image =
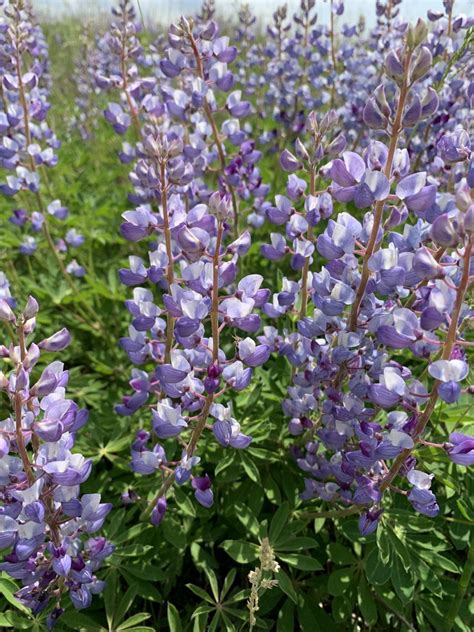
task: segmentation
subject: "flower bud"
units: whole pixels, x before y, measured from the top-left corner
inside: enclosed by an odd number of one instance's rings
[[[435,90],[431,87],[429,87],[421,103],[422,106],[421,117],[423,119],[427,118],[432,115],[437,111],[439,104],[439,99],[437,94]]]
[[[37,314],[39,307],[39,305],[35,298],[31,296],[29,296],[27,302],[27,303],[23,312],[23,316],[25,320],[28,320],[32,318]]]
[[[282,153],[280,157],[280,164],[283,169],[288,172],[292,172],[296,171],[301,168],[301,164],[295,156],[289,151],[286,148]]]
[[[295,148],[297,156],[302,160],[309,160],[309,156],[308,152],[306,148],[299,138],[298,137],[295,143]]]
[[[15,322],[15,316],[10,306],[5,299],[0,299],[0,320],[8,322]]]
[[[158,499],[156,504],[152,512],[151,517],[151,522],[154,526],[158,526],[162,521],[166,511],[167,507],[167,503],[166,498],[163,496]]]
[[[338,116],[335,110],[329,110],[324,116],[321,121],[320,126],[321,134],[324,134],[334,128],[338,120]]]
[[[330,144],[327,148],[327,152],[331,157],[335,157],[342,153],[346,147],[347,143],[345,136],[341,133],[336,136],[336,137]]]
[[[387,101],[385,93],[384,85],[380,84],[374,91],[374,95],[380,110],[384,116],[389,117],[391,114],[391,109]]]
[[[421,117],[422,109],[421,102],[418,96],[415,95],[410,105],[405,111],[402,119],[402,123],[403,127],[408,128],[414,127],[419,121]]]
[[[460,239],[460,222],[455,218],[451,218],[446,212],[435,219],[431,227],[431,237],[438,245],[446,247],[453,247],[459,243]]]
[[[71,336],[69,332],[65,327],[48,338],[41,341],[38,345],[40,349],[47,351],[60,351],[66,348],[70,344],[71,340]]]
[[[388,124],[387,118],[381,113],[379,109],[376,101],[374,97],[370,97],[364,108],[363,113],[363,119],[367,126],[373,129],[386,129]]]
[[[441,278],[445,275],[442,266],[435,260],[433,256],[426,247],[420,247],[415,253],[413,264],[413,268],[416,274],[423,279],[430,279]]]
[[[385,70],[386,74],[397,82],[402,79],[404,72],[403,66],[397,52],[392,50],[387,55],[385,59]]]
[[[411,80],[416,81],[423,77],[430,69],[432,64],[432,55],[430,51],[426,46],[422,46],[418,52],[416,57],[412,63],[411,72]]]

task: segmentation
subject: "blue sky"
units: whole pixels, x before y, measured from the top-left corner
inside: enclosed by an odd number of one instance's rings
[[[58,16],[65,13],[81,14],[91,16],[109,11],[114,2],[113,0],[33,0],[34,7],[52,16]],[[165,23],[184,13],[192,13],[201,6],[201,0],[139,0],[146,18],[151,17]],[[375,15],[375,0],[345,0],[346,10],[340,21],[355,22],[360,15],[364,14],[370,25]],[[425,17],[428,9],[442,10],[442,0],[402,0],[401,9],[404,19],[413,20],[420,16]],[[272,2],[268,0],[250,0],[250,4],[255,12],[262,18],[268,18],[278,5],[283,4],[283,0],[279,0]],[[216,0],[216,5],[219,11],[224,14],[235,14],[236,6],[241,3],[237,0]],[[456,0],[455,7],[455,13],[474,14],[474,0]],[[328,18],[328,3],[318,0],[318,15],[321,22],[326,22]],[[291,12],[299,5],[299,0],[287,0]]]

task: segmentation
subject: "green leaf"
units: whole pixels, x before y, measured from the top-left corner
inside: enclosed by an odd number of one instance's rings
[[[239,563],[250,563],[258,558],[260,549],[257,545],[246,542],[234,540],[226,540],[219,545],[221,546],[233,560]]]
[[[137,585],[133,585],[128,588],[125,594],[122,598],[118,606],[113,619],[115,627],[121,622],[125,615],[132,605],[138,591]]]
[[[395,532],[392,528],[388,528],[387,533],[390,544],[392,548],[396,553],[402,561],[403,565],[406,570],[410,569],[411,565],[411,559],[410,553],[407,548],[405,544]]]
[[[235,568],[232,568],[227,575],[224,581],[222,589],[220,596],[220,601],[223,602],[231,587],[235,579],[235,578],[237,571]]]
[[[296,605],[298,602],[298,598],[290,576],[281,569],[275,574],[278,581],[278,586]]]
[[[362,579],[358,588],[358,604],[365,623],[371,626],[377,622],[378,615],[377,606],[373,596],[365,580]]]
[[[162,526],[164,538],[177,549],[181,551],[185,548],[187,543],[187,539],[185,534],[181,526],[177,524],[177,522],[170,520],[164,520]]]
[[[192,517],[196,517],[196,505],[186,493],[180,488],[176,487],[174,494],[175,495],[175,499],[182,513]]]
[[[330,574],[328,581],[328,590],[331,595],[336,596],[341,596],[345,594],[350,586],[354,575],[355,569],[352,567],[337,569]]]
[[[140,523],[123,532],[122,534],[114,538],[114,543],[121,544],[137,537],[142,534],[146,531],[150,531],[152,529],[151,525]]]
[[[284,538],[284,534],[283,533],[275,547],[277,550],[288,551],[295,551],[303,549],[309,549],[317,547],[319,545],[315,539],[307,537],[295,537],[291,534],[288,538]]]
[[[269,539],[271,544],[275,546],[277,543],[278,539],[284,528],[288,524],[289,512],[289,503],[284,501],[280,506],[275,513],[270,524],[269,533]]]
[[[193,584],[189,583],[185,585],[189,589],[195,594],[202,599],[207,602],[211,604],[215,604],[211,597],[206,591],[198,586],[197,586]]]
[[[277,620],[277,624],[276,628],[277,632],[293,632],[294,628],[294,606],[291,600],[286,600],[281,609],[279,610]]]
[[[256,483],[260,485],[261,483],[260,476],[260,472],[254,461],[244,452],[240,451],[239,453],[243,468],[245,472],[250,479]]]
[[[437,566],[449,572],[458,574],[460,571],[457,565],[451,560],[441,554],[434,551],[424,550],[420,549],[418,553],[421,557],[427,561],[430,565]]]
[[[390,561],[390,543],[385,529],[379,528],[376,533],[376,538],[377,544],[379,551],[380,558],[384,564],[388,564]]]
[[[256,539],[258,537],[259,529],[259,523],[255,515],[248,505],[241,503],[236,503],[234,507],[235,507],[235,514],[240,521],[244,526],[249,534],[253,535]]]
[[[297,554],[278,554],[278,558],[288,564],[300,570],[310,571],[314,571],[323,570],[323,566],[321,565],[319,561],[311,557]]]
[[[365,571],[369,584],[383,585],[387,582],[391,575],[391,566],[383,563],[380,557],[378,548],[374,548],[368,555],[365,561]]]
[[[333,562],[337,564],[344,565],[351,565],[356,563],[356,559],[355,557],[349,548],[338,542],[333,542],[328,545],[328,553],[329,559]]]
[[[167,609],[167,614],[168,624],[171,632],[182,632],[182,625],[180,616],[179,612],[175,606],[170,602],[168,602]]]
[[[151,614],[142,612],[131,616],[127,620],[117,627],[117,631],[126,630],[132,630],[130,629],[136,630],[136,625],[145,621],[151,617]]]
[[[17,589],[16,584],[10,580],[2,577],[0,579],[0,594],[13,606],[27,615],[30,616],[30,611],[22,604],[18,601],[14,595],[14,593]]]
[[[110,629],[113,629],[113,624],[116,607],[117,598],[118,592],[118,586],[119,582],[117,573],[115,571],[111,571],[108,575],[105,589],[103,594],[104,598],[105,607],[107,624]]]
[[[392,563],[392,568],[391,577],[393,586],[397,595],[404,605],[410,602],[413,596],[415,586],[411,572],[406,570],[405,569],[399,557],[396,555]]]
[[[126,565],[121,565],[119,570],[122,571],[123,570],[127,571],[131,574],[140,579],[155,582],[160,581],[164,579],[164,573],[155,567],[138,566]]]
[[[216,602],[219,600],[219,594],[218,583],[216,575],[212,569],[209,569],[205,568],[205,573],[209,581],[211,588],[213,596]]]

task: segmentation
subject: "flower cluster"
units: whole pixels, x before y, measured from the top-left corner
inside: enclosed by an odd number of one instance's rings
[[[14,334],[9,345],[0,345],[0,355],[7,370],[0,374],[0,389],[10,403],[10,412],[0,423],[0,547],[3,551],[0,569],[21,582],[22,586],[16,594],[17,599],[37,613],[51,606],[47,621],[51,627],[63,611],[62,597],[67,593],[76,609],[90,606],[92,595],[102,591],[104,583],[95,575],[102,562],[113,550],[113,546],[102,537],[96,535],[113,505],[102,502],[98,493],[80,495],[80,486],[91,474],[92,461],[73,451],[76,433],[87,423],[88,412],[66,397],[68,372],[59,360],[50,362],[38,373],[36,367],[44,361],[43,354],[62,351],[72,339],[65,328],[36,344],[30,340],[35,330],[38,302],[30,296],[22,313],[15,314],[7,300],[0,298],[0,318]]]
[[[1,78],[0,135],[0,165],[5,171],[10,173],[0,185],[0,192],[9,197],[17,196],[22,206],[14,209],[10,219],[12,224],[29,229],[20,246],[20,252],[25,255],[33,255],[38,247],[38,237],[28,233],[42,234],[47,245],[51,248],[64,275],[84,276],[86,270],[74,259],[65,267],[59,253],[80,246],[85,239],[72,228],[54,242],[50,229],[67,218],[68,210],[57,198],[46,204],[41,193],[41,179],[47,180],[46,170],[55,166],[58,161],[57,151],[60,146],[58,139],[48,124],[47,117],[50,106],[48,99],[50,88],[48,69],[48,50],[42,31],[36,23],[29,5],[19,0],[14,0],[4,7],[6,21],[0,35],[0,74]]]
[[[239,125],[239,119],[249,113],[250,104],[241,100],[239,91],[230,92],[221,108],[217,103],[215,91],[230,91],[235,80],[228,67],[237,53],[218,32],[216,23],[182,19],[169,30],[169,48],[160,63],[161,85],[152,112],[130,102],[127,117],[136,122],[139,139],[135,144],[125,143],[120,158],[133,166],[130,179],[135,188],[129,199],[139,206],[123,214],[122,235],[130,241],[148,240],[148,259],[131,255],[128,268],[120,270],[121,282],[135,289],[126,306],[132,317],[129,335],[120,342],[134,364],[151,368],[134,370],[130,384],[134,392],[117,407],[117,413],[130,416],[154,397],[158,402],[152,406],[152,432],[140,430],[132,446],[132,470],[147,475],[163,472],[163,483],[145,513],[157,525],[166,511],[166,493],[174,482],[180,486],[191,479],[197,501],[208,508],[214,502],[209,475],[193,476],[191,471],[201,460],[195,453],[200,436],[209,429],[220,446],[244,449],[252,440],[242,431],[230,404],[217,401],[231,390],[240,391],[249,385],[254,369],[269,360],[270,347],[250,337],[261,325],[260,309],[268,299],[269,291],[261,288],[263,277],[256,273],[239,278],[239,260],[251,247],[250,233],[239,229],[239,199],[263,199],[269,188],[262,185],[256,164],[261,155]],[[168,458],[161,441],[177,437],[182,446],[178,458]],[[126,133],[126,126],[119,128],[110,103],[105,115],[118,134]],[[217,159],[219,166],[218,191],[210,189],[212,166]],[[225,116],[218,132],[218,115]],[[228,146],[236,148],[235,154],[228,153]],[[130,20],[130,13],[121,17]]]
[[[472,178],[468,137],[461,129],[443,137],[437,147],[446,160],[467,165],[466,179],[458,179],[455,194],[438,192],[438,182],[425,172],[412,172],[410,152],[397,146],[404,133],[435,114],[439,103],[436,92],[429,86],[420,91],[419,82],[431,69],[432,55],[424,43],[428,31],[422,21],[407,30],[404,46],[386,54],[385,72],[395,85],[383,81],[364,106],[363,117],[368,128],[384,131],[389,144],[372,139],[362,155],[344,150],[345,140],[341,135],[324,143],[324,136],[338,118],[329,112],[319,126],[311,113],[308,122],[314,141],[311,151],[298,139],[295,154],[285,149],[279,163],[288,172],[303,170],[310,174],[310,195],[305,195],[306,181],[293,174],[288,178],[287,197],[279,195],[267,214],[270,223],[285,225],[285,236],[272,232],[271,244],[262,246],[262,254],[273,261],[291,252],[291,268],[302,271],[300,282],[284,279],[283,287],[263,309],[272,319],[298,315],[297,332],[267,328],[259,341],[267,341],[294,366],[292,383],[282,407],[290,418],[289,433],[302,437],[303,443],[293,451],[299,467],[309,475],[303,496],[367,508],[359,523],[364,534],[374,531],[382,514],[383,493],[388,487],[406,496],[416,510],[433,517],[440,510],[430,486],[432,477],[417,470],[413,449],[425,441],[425,431],[437,401],[457,402],[462,392],[462,383],[468,375],[462,322],[471,315],[464,300],[472,279],[473,217],[474,208],[468,183]],[[473,464],[472,438],[454,433],[448,442],[440,445],[456,463]],[[315,240],[314,225],[330,215],[337,203],[368,210],[361,221],[347,210],[331,220]],[[413,370],[408,353],[397,355],[402,349],[425,361],[433,382],[422,381]],[[315,251],[328,262],[318,273],[310,268]],[[392,487],[397,475],[405,477],[412,491]],[[330,183],[321,191],[315,191],[317,175]]]

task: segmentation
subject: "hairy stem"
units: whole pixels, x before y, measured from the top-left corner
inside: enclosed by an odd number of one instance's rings
[[[351,331],[355,331],[357,328],[358,317],[361,304],[364,297],[367,285],[370,275],[369,264],[369,260],[372,255],[378,248],[377,239],[379,230],[382,222],[385,200],[381,200],[376,203],[374,210],[374,220],[363,263],[361,278],[351,312],[349,327]],[[406,49],[404,57],[404,72],[403,81],[400,91],[395,119],[392,128],[388,153],[387,160],[384,170],[385,176],[390,179],[393,161],[398,142],[399,136],[402,130],[401,123],[404,108],[409,88],[408,79],[411,52]]]
[[[214,116],[211,108],[206,98],[204,100],[204,111],[207,119],[211,127],[213,137],[217,150],[221,167],[222,175],[231,196],[232,201],[234,225],[233,228],[234,236],[237,237],[238,231],[239,214],[237,197],[234,188],[230,183],[225,173],[226,165],[226,160],[224,150]],[[194,55],[198,74],[201,79],[205,81],[204,71],[200,54],[195,40],[190,28],[187,34]]]
[[[166,276],[169,287],[174,283],[174,266],[168,208],[168,196],[166,176],[166,164],[165,160],[161,160],[159,166],[160,176],[161,199],[163,214],[163,229],[165,240],[165,244],[168,261]],[[167,312],[167,330],[165,352],[165,362],[169,363],[174,334],[174,325],[175,319]]]
[[[300,305],[299,318],[300,320],[306,316],[307,307],[308,299],[308,281],[310,261],[310,257],[306,257],[305,260],[302,273],[301,307]],[[314,196],[315,194],[315,170],[311,168],[310,175],[310,194]],[[311,227],[309,227],[307,236],[310,240],[312,238],[311,231]]]
[[[449,360],[456,341],[459,317],[464,299],[469,283],[470,262],[473,243],[473,237],[471,236],[466,244],[463,259],[463,271],[460,283],[458,289],[449,327],[447,337],[445,342],[441,359],[445,360]],[[438,398],[438,387],[440,383],[437,379],[434,383],[430,397],[422,414],[419,418],[416,426],[414,435],[415,443],[417,438],[421,436],[425,429],[435,408]],[[395,460],[380,486],[380,491],[384,491],[393,481],[413,449],[411,448],[402,451]]]
[[[215,247],[213,258],[213,277],[211,311],[211,323],[213,346],[213,363],[218,360],[219,341],[220,337],[218,317],[219,299],[219,290],[218,283],[220,252],[223,230],[222,222],[219,222]],[[206,424],[210,409],[214,401],[214,393],[209,393],[205,400],[203,408],[198,418],[196,425],[193,430],[188,444],[185,449],[185,453],[188,458],[192,457]],[[166,495],[168,491],[175,479],[175,470],[168,473],[159,490],[147,507],[141,514],[141,520],[148,520],[158,499]]]

